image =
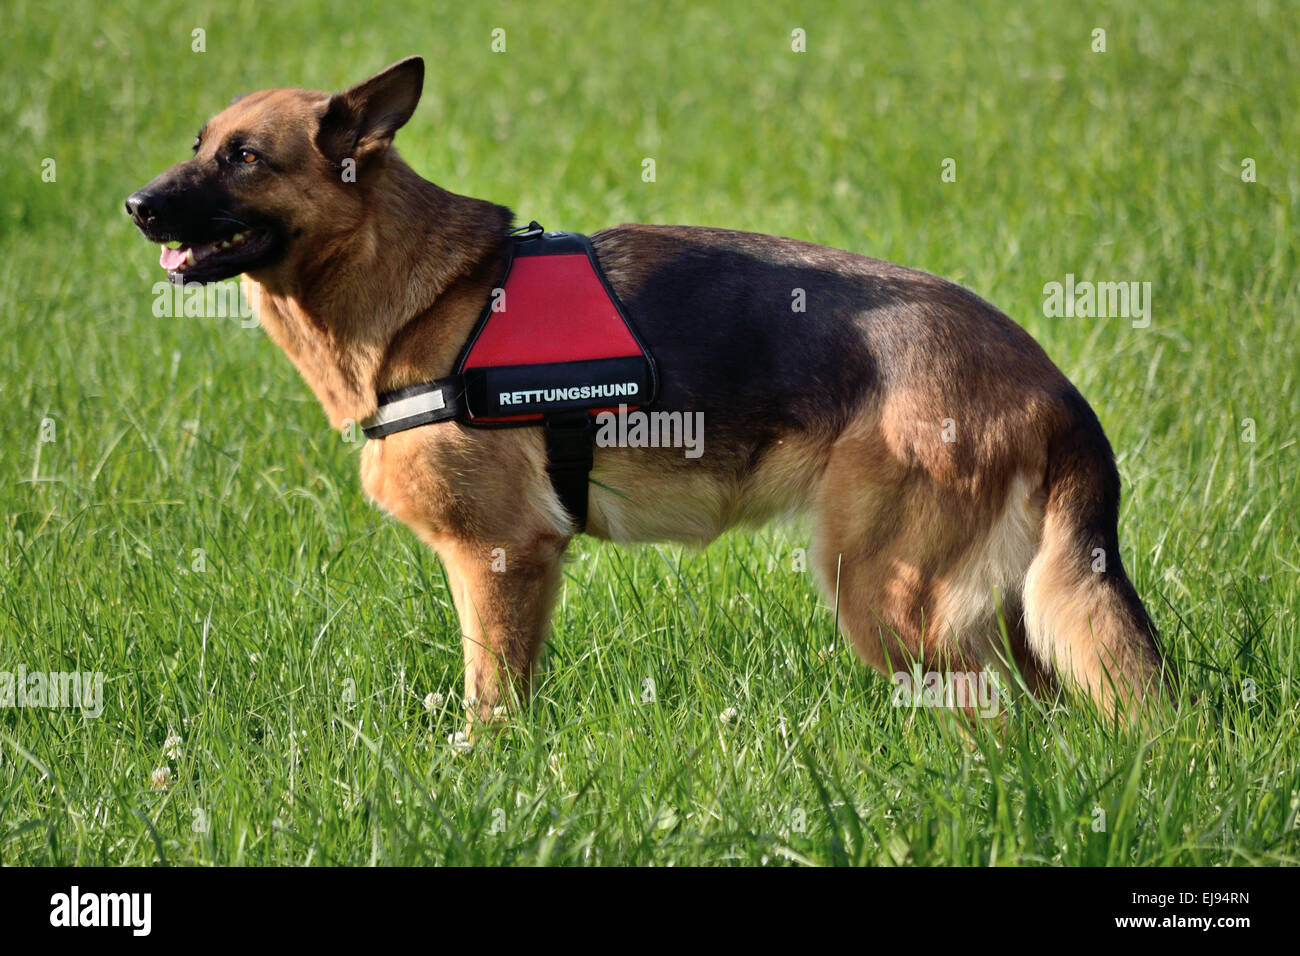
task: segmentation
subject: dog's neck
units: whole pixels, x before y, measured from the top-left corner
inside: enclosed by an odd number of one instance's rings
[[[293,267],[291,275],[245,277],[266,332],[288,355],[320,401],[335,429],[363,420],[375,410],[377,393],[412,383],[448,375],[503,266],[510,210],[488,202],[453,194],[423,179],[394,154],[389,154],[364,195],[354,221]]]

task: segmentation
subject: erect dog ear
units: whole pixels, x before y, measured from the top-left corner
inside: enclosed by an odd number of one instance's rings
[[[331,96],[316,136],[316,143],[323,155],[336,165],[351,157],[359,164],[366,158],[381,152],[389,146],[395,134],[411,117],[421,97],[425,64],[420,56],[412,56],[397,62],[357,85]]]

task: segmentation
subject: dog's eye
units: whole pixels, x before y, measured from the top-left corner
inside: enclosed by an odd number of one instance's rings
[[[196,136],[193,142],[192,147],[192,151],[197,153],[200,147],[200,137]]]
[[[255,151],[245,148],[241,148],[238,155],[241,162],[248,165],[258,162],[260,157]]]

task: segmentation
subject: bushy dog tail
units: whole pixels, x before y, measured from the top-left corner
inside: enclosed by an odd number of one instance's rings
[[[1086,691],[1107,714],[1132,721],[1140,716],[1165,692],[1166,675],[1154,625],[1124,569],[1119,550],[1117,526],[1121,488],[1112,450],[1092,410],[1073,388],[1065,397],[1065,424],[1048,447],[1047,498],[1041,544],[1029,568],[1024,587],[1025,622],[1030,650],[1068,685]]]

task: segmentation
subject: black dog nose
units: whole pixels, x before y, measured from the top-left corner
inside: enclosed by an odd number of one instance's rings
[[[126,212],[131,216],[136,223],[144,223],[154,218],[154,211],[151,204],[151,198],[142,190],[134,193],[125,200]]]

